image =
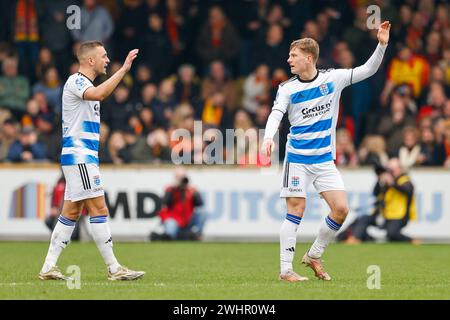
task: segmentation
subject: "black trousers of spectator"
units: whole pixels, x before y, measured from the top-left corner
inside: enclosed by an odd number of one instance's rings
[[[401,229],[407,225],[407,221],[403,219],[394,219],[390,220],[385,220],[383,228],[387,230],[387,237],[389,241],[393,241],[410,242],[411,238],[402,234]],[[370,237],[367,232],[367,228],[370,226],[377,226],[376,221],[376,215],[368,215],[357,218],[353,227],[352,235],[363,242],[371,238]]]

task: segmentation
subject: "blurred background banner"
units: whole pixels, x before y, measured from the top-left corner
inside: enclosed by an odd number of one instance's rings
[[[226,168],[209,168],[194,165],[187,172],[190,181],[202,194],[205,204],[200,210],[209,216],[204,231],[204,239],[232,241],[247,240],[277,240],[280,223],[284,218],[286,212],[285,203],[279,197],[279,185],[281,173],[261,173],[261,169],[244,169],[237,171]],[[145,168],[141,166],[124,166],[119,168],[103,166],[101,178],[105,186],[111,218],[111,227],[117,240],[146,241],[151,232],[160,229],[160,220],[156,213],[161,209],[164,187],[173,183],[173,167]],[[51,198],[51,188],[60,177],[60,170],[55,166],[28,168],[9,166],[0,170],[0,240],[48,240],[50,233],[42,220],[44,207],[48,216]],[[419,220],[409,223],[405,230],[405,234],[431,241],[450,241],[450,215],[444,213],[450,211],[450,191],[447,184],[450,179],[450,172],[439,169],[416,169],[411,171],[411,176],[416,188],[416,202]],[[373,205],[372,189],[376,181],[375,173],[368,169],[341,170],[347,189],[351,212],[345,224],[349,224],[357,215],[368,214]],[[326,203],[310,188],[305,216],[298,236],[300,240],[311,240],[319,228],[321,219],[328,213]]]

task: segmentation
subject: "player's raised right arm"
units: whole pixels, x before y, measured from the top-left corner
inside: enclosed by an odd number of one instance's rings
[[[86,90],[83,95],[83,99],[86,100],[97,101],[101,101],[108,97],[117,86],[130,69],[133,61],[137,56],[139,49],[135,49],[130,51],[124,63],[121,68],[108,79],[101,84],[96,87],[91,87]]]

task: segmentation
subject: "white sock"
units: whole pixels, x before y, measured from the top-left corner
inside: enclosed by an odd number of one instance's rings
[[[289,269],[293,270],[292,264],[294,257],[296,242],[296,238],[297,230],[302,218],[288,213],[281,227],[280,234],[280,264],[281,274],[286,273]]]
[[[51,238],[50,244],[46,258],[43,266],[41,271],[44,273],[48,272],[52,267],[56,266],[57,261],[59,257],[63,250],[70,242],[71,237],[76,224],[76,221],[71,220],[60,215],[52,233]]]
[[[308,253],[311,258],[320,258],[324,252],[328,244],[334,239],[336,234],[339,230],[342,224],[339,224],[333,220],[328,216],[327,216],[324,221],[320,228],[319,233],[315,241],[312,245]]]
[[[103,258],[106,265],[111,273],[116,273],[120,265],[117,260],[113,252],[113,245],[111,233],[107,220],[107,216],[99,216],[90,218],[90,223],[93,237],[99,251]]]

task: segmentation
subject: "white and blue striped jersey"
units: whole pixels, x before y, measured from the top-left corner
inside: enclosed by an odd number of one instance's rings
[[[310,164],[317,164],[335,160],[335,134],[339,111],[339,103],[341,92],[345,87],[363,80],[373,75],[378,69],[382,61],[387,45],[378,44],[374,52],[364,65],[351,69],[335,69],[319,70],[313,79],[305,81],[296,76],[280,84],[274,104],[266,125],[265,138],[273,139],[283,115],[287,112],[291,126],[287,141],[286,152],[286,161],[291,163]]]
[[[351,83],[352,69],[330,69],[326,70],[319,70],[314,78],[308,81],[301,80],[298,76],[294,77],[280,85],[278,90],[276,99],[272,110],[281,112],[283,115],[287,110],[289,120],[291,125],[290,132],[287,139],[286,151],[287,161],[293,163],[313,164],[331,161],[335,158],[335,132],[339,109],[339,101],[342,90]]]
[[[86,163],[99,164],[98,155],[100,131],[100,101],[88,101],[83,99],[83,95],[86,89],[93,86],[92,81],[81,73],[77,73],[70,76],[66,82],[63,90],[62,101],[62,140],[61,165],[66,166]]]

